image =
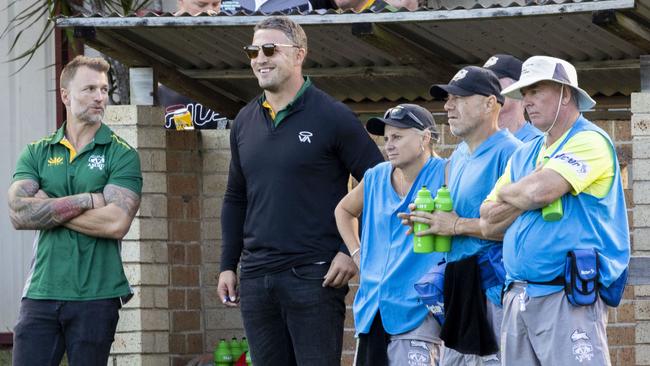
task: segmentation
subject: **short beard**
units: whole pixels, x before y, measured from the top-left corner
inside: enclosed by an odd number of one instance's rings
[[[105,110],[104,110],[100,113],[102,114],[92,115],[89,113],[89,109],[87,109],[77,115],[77,120],[85,122],[90,124],[94,124],[101,123],[102,121],[104,116]]]

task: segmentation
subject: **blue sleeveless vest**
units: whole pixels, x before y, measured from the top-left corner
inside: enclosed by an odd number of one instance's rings
[[[479,218],[481,205],[488,195],[503,172],[511,155],[522,144],[506,129],[495,132],[470,154],[468,146],[465,142],[460,143],[450,158],[449,180],[448,184],[453,202],[454,211],[462,218]],[[501,244],[501,242],[486,240],[468,236],[454,236],[452,240],[452,247],[446,258],[448,262],[457,261],[476,254],[481,254],[485,252],[492,246]]]
[[[408,228],[402,224],[396,213],[408,212],[408,204],[414,201],[417,191],[425,184],[434,196],[438,188],[444,184],[444,176],[445,160],[438,158],[430,158],[423,167],[406,197],[401,200],[391,185],[392,165],[388,162],[382,163],[367,171],[364,176],[364,202],[362,222],[360,277],[360,284],[354,301],[353,308],[357,334],[369,332],[373,319],[379,309],[385,331],[394,335],[403,333],[414,329],[424,321],[428,311],[420,301],[413,285],[432,267],[443,259],[441,253],[417,254],[413,252],[413,235],[405,235]]]
[[[570,193],[563,195],[562,200],[564,215],[560,221],[548,222],[543,220],[540,209],[525,212],[507,229],[503,244],[503,253],[504,263],[507,273],[507,283],[516,280],[542,282],[549,281],[563,274],[567,252],[574,249],[585,249],[594,248],[599,252],[600,272],[599,282],[607,287],[621,275],[629,262],[630,248],[627,215],[618,161],[612,141],[606,133],[580,115],[572,128],[552,156],[556,155],[566,142],[576,134],[583,131],[594,131],[600,133],[608,142],[613,152],[615,173],[610,191],[603,199],[582,192],[576,196]],[[544,138],[540,137],[523,146],[513,154],[511,162],[511,181],[516,182],[534,171],[538,155],[544,143]],[[563,289],[557,286],[529,285],[527,291],[530,296],[543,296]]]

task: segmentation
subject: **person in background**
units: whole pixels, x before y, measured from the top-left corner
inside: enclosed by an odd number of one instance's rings
[[[187,13],[192,16],[198,15],[203,13],[207,13],[209,15],[215,15],[220,12],[221,4],[221,0],[178,0],[177,6],[177,10],[173,15],[179,16]]]
[[[467,66],[459,71],[448,84],[431,86],[430,93],[436,100],[446,99],[444,107],[447,113],[451,133],[463,139],[450,157],[448,184],[453,203],[453,212],[437,211],[433,213],[414,211],[404,217],[408,219],[405,223],[422,222],[432,227],[422,233],[453,236],[451,251],[446,254],[447,267],[445,273],[445,293],[449,282],[464,284],[467,289],[474,285],[474,280],[461,273],[455,281],[449,277],[450,267],[455,267],[459,264],[485,262],[484,258],[501,254],[501,236],[483,236],[479,222],[479,210],[482,203],[490,192],[490,186],[502,175],[510,155],[522,144],[509,131],[498,127],[498,117],[504,101],[497,76],[491,71],[481,67]],[[487,276],[481,276],[480,297],[485,300],[477,306],[487,312],[485,318],[490,328],[486,329],[473,318],[474,314],[460,314],[455,322],[450,320],[448,299],[445,297],[445,324],[440,334],[445,344],[441,365],[499,365],[498,346],[502,316],[500,297],[503,282],[489,283]],[[498,352],[494,354],[463,353],[452,348],[468,349],[465,344],[453,344],[445,338],[449,329],[450,339],[454,329],[475,329],[482,328],[492,340],[488,348]]]
[[[525,109],[521,100],[506,97],[504,104],[500,112],[498,123],[500,128],[509,130],[516,138],[525,143],[543,134],[529,122],[525,118],[524,113]],[[522,65],[522,61],[512,55],[504,54],[498,54],[489,58],[482,67],[492,70],[497,76],[502,89],[506,88],[516,82],[520,78]]]
[[[442,253],[417,254],[413,252],[413,236],[407,235],[407,229],[397,217],[397,213],[405,211],[410,203],[414,200],[420,187],[426,185],[433,193],[444,184],[445,172],[445,160],[438,157],[433,150],[433,142],[437,141],[438,133],[431,113],[422,107],[412,104],[401,104],[386,111],[384,118],[371,118],[365,127],[371,134],[384,137],[386,151],[389,161],[382,163],[367,171],[359,184],[341,200],[335,210],[335,215],[338,229],[360,271],[360,284],[354,302],[354,310],[356,333],[359,339],[356,357],[356,366],[407,365],[414,360],[419,360],[418,365],[437,365],[440,345],[439,334],[440,326],[420,300],[413,286],[429,269],[432,265],[442,260]],[[358,219],[362,214],[362,238],[358,232]]]
[[[231,161],[221,217],[222,240],[221,267],[218,283],[218,297],[227,306],[237,306],[241,298],[241,312],[253,363],[257,366],[274,365],[340,366],[348,280],[357,273],[357,268],[337,230],[334,215],[335,206],[346,194],[350,174],[360,181],[367,170],[383,160],[380,151],[351,110],[314,86],[309,78],[303,77],[302,68],[308,51],[307,38],[303,28],[286,17],[266,17],[255,26],[252,43],[244,48],[254,74],[263,92],[240,111],[233,124],[230,137]],[[236,276],[241,258],[240,281]]]

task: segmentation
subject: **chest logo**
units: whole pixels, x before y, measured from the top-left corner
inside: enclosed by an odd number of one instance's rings
[[[88,167],[92,170],[96,169],[101,170],[103,170],[105,165],[105,159],[103,155],[91,155],[88,160]]]
[[[48,157],[47,163],[48,161],[48,166],[55,166],[62,165],[63,163],[63,157],[57,156],[49,158]]]
[[[300,131],[298,134],[299,141],[302,143],[311,143],[311,141],[310,139],[313,135],[314,134],[308,131]]]

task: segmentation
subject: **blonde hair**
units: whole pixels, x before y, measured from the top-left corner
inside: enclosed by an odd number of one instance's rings
[[[109,63],[102,58],[93,58],[85,56],[79,55],[72,60],[64,67],[60,77],[60,84],[61,88],[68,88],[70,82],[74,77],[77,71],[81,67],[87,67],[93,70],[104,73],[108,73],[110,67]]]
[[[254,32],[264,29],[278,30],[285,34],[287,38],[293,42],[293,44],[307,51],[308,46],[307,43],[307,37],[302,27],[288,18],[283,16],[274,16],[265,19],[256,24],[254,28]]]

